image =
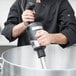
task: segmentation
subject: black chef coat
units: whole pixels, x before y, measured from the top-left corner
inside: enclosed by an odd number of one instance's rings
[[[64,46],[69,46],[75,43],[76,43],[76,22],[73,9],[72,8],[68,1],[69,0],[41,0],[41,3],[37,4],[36,5],[34,9],[36,11],[35,20],[36,21],[40,22],[44,25],[42,25],[44,29],[45,30],[50,33],[62,33],[66,36],[68,40],[68,44]],[[8,15],[7,21],[5,22],[5,26],[2,32],[3,35],[10,41],[12,41],[16,39],[17,38],[13,38],[11,34],[12,34],[12,29],[13,27],[21,22],[22,22],[22,18],[21,17],[22,13],[26,6],[26,2],[28,1],[24,0],[23,1],[21,0],[16,0],[14,4],[11,6],[10,11]],[[18,46],[29,45],[28,37],[27,34],[26,29],[21,35],[17,37],[18,39]]]

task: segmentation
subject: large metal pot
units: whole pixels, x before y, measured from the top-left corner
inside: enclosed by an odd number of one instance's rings
[[[75,45],[67,48],[63,49],[58,45],[51,45],[47,46],[45,50],[46,54],[46,61],[47,69],[41,69],[41,65],[36,53],[32,48],[32,46],[26,46],[18,47],[11,49],[10,49],[6,51],[2,54],[3,63],[2,66],[3,64],[2,72],[2,76],[76,76],[76,47]]]

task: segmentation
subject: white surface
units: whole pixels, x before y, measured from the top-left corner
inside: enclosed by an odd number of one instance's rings
[[[0,25],[3,29],[4,25],[4,21],[5,22],[8,15],[9,10],[11,6],[15,0],[0,0]]]
[[[13,41],[14,42],[9,42],[5,37],[0,35],[0,46],[16,46],[17,44],[17,40]]]
[[[75,17],[76,15],[76,0],[69,0],[71,5],[75,12]]]
[[[11,6],[14,2],[16,0],[0,0],[0,26],[2,30],[4,27],[4,22],[6,21],[8,14],[9,10]],[[0,46],[4,46],[9,45],[9,46],[13,45],[17,45],[17,41],[12,42],[10,43],[4,36],[0,35]],[[1,31],[1,30],[0,29],[0,31]]]

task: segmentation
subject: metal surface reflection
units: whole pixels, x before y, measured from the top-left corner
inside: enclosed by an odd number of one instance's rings
[[[10,49],[5,52],[4,52],[2,56],[4,61],[3,70],[2,69],[3,75],[1,76],[76,76],[76,47],[75,45],[67,48],[63,49],[58,45],[50,45],[48,46],[47,46],[45,51],[46,53],[46,59],[47,69],[43,70],[45,69],[41,69],[41,64],[36,54],[37,54],[32,48],[31,46],[25,46],[16,48]]]

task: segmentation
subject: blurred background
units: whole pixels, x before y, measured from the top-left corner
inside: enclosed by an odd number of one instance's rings
[[[0,0],[0,56],[2,52],[10,48],[15,47],[16,47],[17,43],[17,40],[13,42],[9,43],[9,42],[5,37],[1,35],[1,32],[4,27],[4,22],[6,21],[8,14],[9,10],[11,6],[15,0]],[[69,1],[75,12],[75,17],[76,15],[76,0],[69,0]]]

